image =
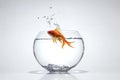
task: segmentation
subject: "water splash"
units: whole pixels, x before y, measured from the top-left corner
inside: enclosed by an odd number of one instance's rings
[[[48,25],[49,25],[49,27],[53,28],[60,27],[60,25],[56,22],[55,15],[56,14],[53,14],[49,16],[43,16],[43,17]]]
[[[37,18],[39,21],[40,19],[43,24],[41,24],[42,29],[48,30],[47,29],[53,28],[56,29],[54,28],[59,27],[61,29],[59,24],[57,22],[56,18],[56,14],[55,14],[53,9],[55,8],[51,6],[50,5],[48,15],[44,15],[42,18],[38,16]],[[44,27],[43,28],[43,26],[44,26]]]
[[[40,19],[40,17],[37,17],[37,19]]]

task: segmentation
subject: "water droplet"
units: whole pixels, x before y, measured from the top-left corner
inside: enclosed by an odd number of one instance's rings
[[[49,21],[47,21],[50,26],[51,24],[51,22]]]
[[[43,16],[43,18],[46,18],[46,16]]]
[[[37,17],[38,20],[40,17]]]
[[[54,7],[51,6],[48,8],[52,9]]]
[[[52,20],[53,20],[53,18],[49,19]]]
[[[48,20],[49,18],[47,15],[46,19]]]

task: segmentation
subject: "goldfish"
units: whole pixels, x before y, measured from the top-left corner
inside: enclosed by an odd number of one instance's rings
[[[73,48],[74,47],[70,44],[74,42],[68,42],[64,36],[61,32],[59,27],[57,27],[53,30],[49,30],[48,33],[51,37],[52,35],[52,39],[55,44],[57,41],[58,40],[62,45],[62,49],[66,43],[68,46]]]

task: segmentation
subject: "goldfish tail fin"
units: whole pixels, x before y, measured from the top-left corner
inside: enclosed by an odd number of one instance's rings
[[[71,47],[72,48],[74,48],[71,44],[75,42],[70,42],[66,41],[67,45]]]
[[[69,47],[70,46],[72,48],[74,48],[71,44],[75,42],[69,42],[67,43]]]
[[[62,49],[64,47],[65,43],[65,41],[63,41],[62,45]]]
[[[63,41],[62,48],[64,47],[65,43],[72,48],[74,48],[71,44],[75,42],[73,42]]]

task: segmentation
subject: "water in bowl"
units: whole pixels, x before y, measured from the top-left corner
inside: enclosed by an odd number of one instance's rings
[[[69,46],[66,43],[62,49],[62,44],[58,41],[55,43],[54,44],[51,38],[36,38],[34,42],[34,44],[33,48],[34,54],[36,58],[40,65],[46,69],[51,72],[59,71],[61,72],[65,72],[69,70],[73,67],[78,64],[81,59],[83,55],[84,47],[83,39],[81,38],[66,38],[67,41],[72,42],[74,42],[70,44],[74,47],[73,48]]]

